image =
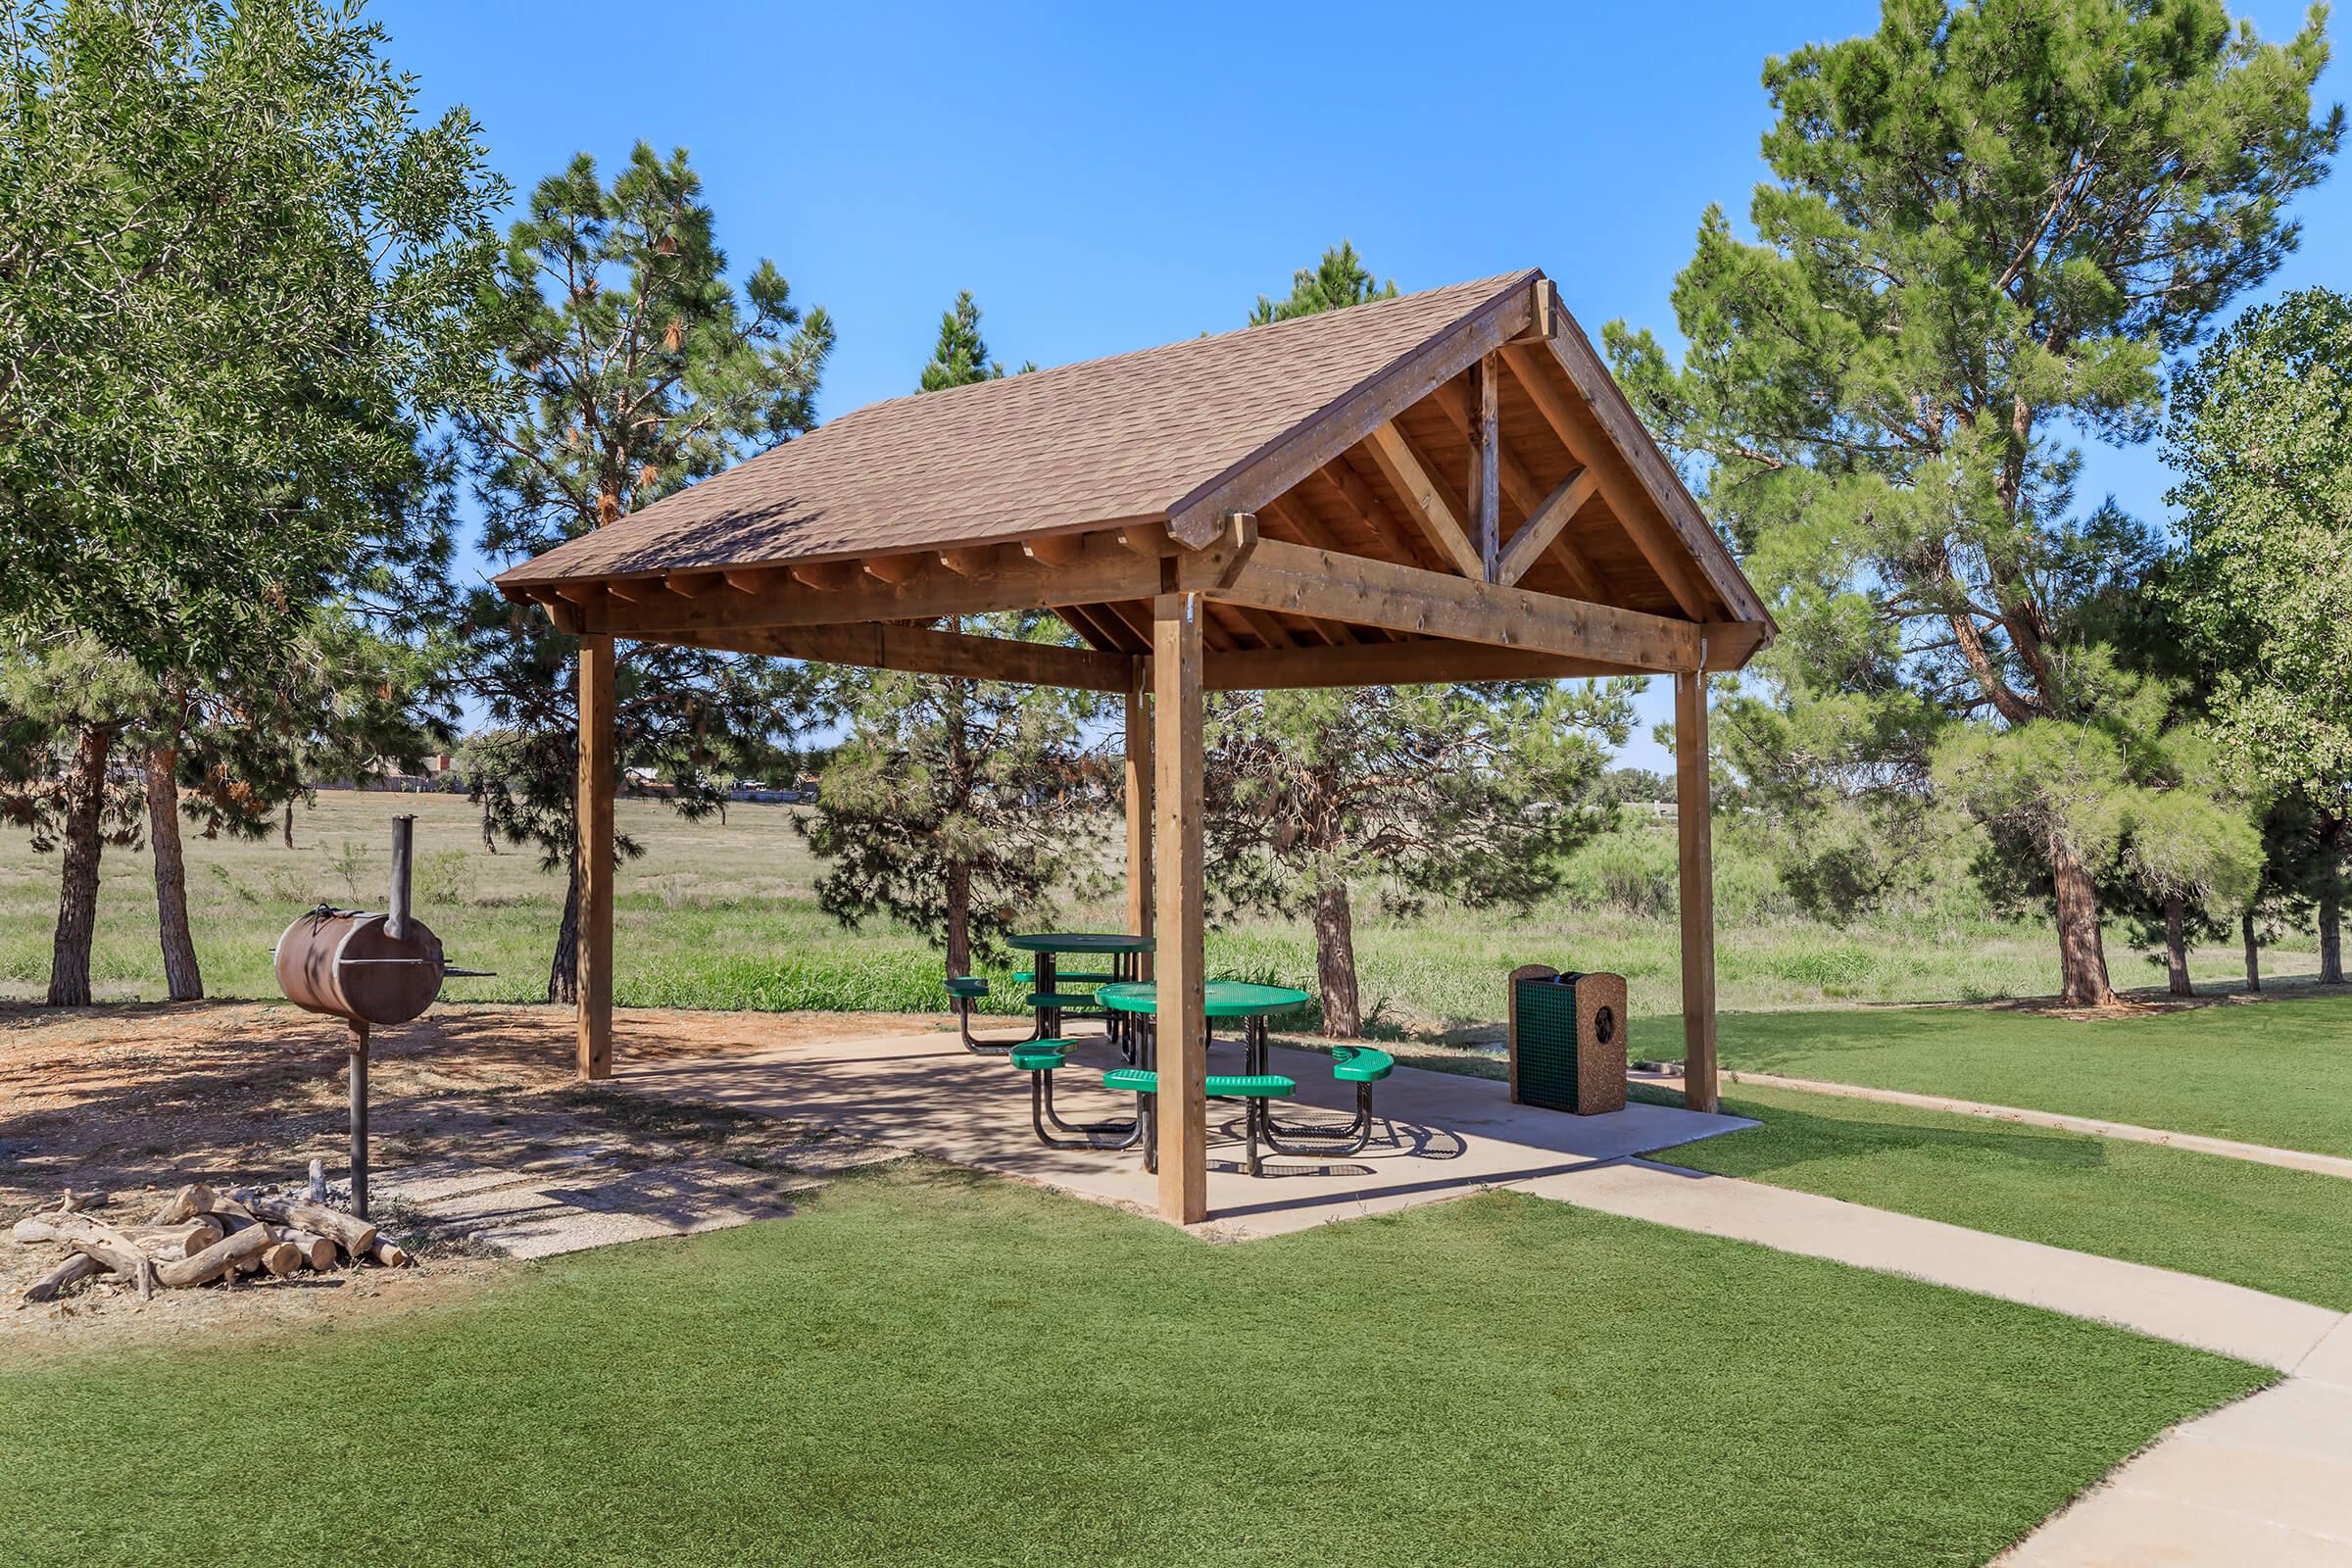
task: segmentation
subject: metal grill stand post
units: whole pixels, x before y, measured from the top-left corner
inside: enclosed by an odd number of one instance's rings
[[[350,1177],[352,1211],[363,1219],[368,1217],[368,1024],[357,1019],[350,1021],[352,1035],[349,1059]]]

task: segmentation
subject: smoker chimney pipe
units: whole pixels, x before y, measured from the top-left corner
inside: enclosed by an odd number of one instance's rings
[[[394,941],[404,941],[408,934],[411,910],[414,814],[399,814],[394,817],[388,911],[384,927],[385,935]]]

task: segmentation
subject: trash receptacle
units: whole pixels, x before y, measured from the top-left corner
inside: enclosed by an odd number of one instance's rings
[[[1508,1040],[1512,1102],[1580,1114],[1594,1114],[1622,1109],[1626,1105],[1626,979],[1618,974],[1563,972],[1542,965],[1525,965],[1511,972]]]

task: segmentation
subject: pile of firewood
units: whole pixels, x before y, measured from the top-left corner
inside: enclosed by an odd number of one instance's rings
[[[59,1265],[23,1292],[24,1300],[51,1301],[77,1282],[111,1272],[131,1283],[144,1301],[159,1288],[183,1288],[250,1273],[286,1277],[301,1271],[368,1264],[404,1267],[411,1257],[367,1220],[315,1201],[244,1192],[220,1196],[205,1185],[190,1185],[177,1191],[146,1224],[117,1226],[78,1211],[71,1193],[57,1210],[20,1220],[13,1229],[19,1244],[56,1243],[70,1250]]]

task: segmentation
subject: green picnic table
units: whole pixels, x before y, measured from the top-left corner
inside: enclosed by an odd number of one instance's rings
[[[1153,950],[1151,937],[1115,932],[1045,932],[1012,935],[1005,939],[1010,948],[1037,955],[1028,1004],[1039,1013],[1038,1039],[1058,1036],[1065,1014],[1108,1019],[1092,997],[1062,990],[1062,985],[1132,981],[1138,972],[1140,956]],[[1088,956],[1110,958],[1108,971],[1059,972],[1056,961],[1059,955]],[[1131,1058],[1133,1049],[1122,1042]]]
[[[1265,1018],[1270,1014],[1292,1010],[1308,1003],[1312,998],[1303,990],[1218,979],[1204,983],[1202,1011],[1205,1019],[1242,1018],[1247,1020],[1245,1035],[1246,1073],[1264,1074],[1266,1055]],[[1126,1014],[1156,1015],[1156,987],[1152,981],[1105,984],[1095,993],[1095,1001],[1102,1006]]]

